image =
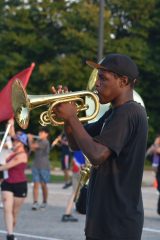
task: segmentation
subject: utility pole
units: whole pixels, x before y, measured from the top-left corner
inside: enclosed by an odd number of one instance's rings
[[[99,22],[98,37],[98,62],[103,58],[103,54],[104,40],[104,8],[105,4],[104,0],[99,0]]]

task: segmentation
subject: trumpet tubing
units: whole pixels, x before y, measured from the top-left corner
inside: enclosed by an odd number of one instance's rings
[[[77,186],[74,198],[74,202],[78,202],[76,201],[78,200],[81,188],[88,182],[90,175],[91,164],[86,164],[82,170],[80,172],[80,179],[78,183],[78,186]]]
[[[15,116],[15,118],[17,122],[21,128],[25,129],[28,127],[30,115],[30,111],[36,108],[47,105],[48,106],[48,110],[41,113],[40,118],[40,124],[44,126],[50,124],[54,126],[61,125],[65,124],[64,123],[62,119],[57,119],[55,114],[54,112],[54,108],[59,104],[69,102],[75,102],[77,107],[77,115],[81,112],[86,111],[89,107],[85,102],[84,98],[87,97],[91,98],[93,100],[95,107],[95,111],[89,116],[79,117],[79,120],[83,122],[83,121],[87,121],[91,120],[95,118],[99,111],[99,100],[97,95],[91,91],[81,91],[64,93],[44,95],[27,95],[27,94],[20,80],[17,79],[13,82],[12,87],[12,106]]]

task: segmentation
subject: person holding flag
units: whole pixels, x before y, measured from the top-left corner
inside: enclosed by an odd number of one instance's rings
[[[16,224],[17,216],[22,205],[27,195],[27,180],[24,171],[26,167],[28,160],[28,154],[29,148],[28,143],[28,139],[26,134],[21,132],[15,134],[14,130],[13,109],[12,111],[11,95],[12,85],[15,80],[19,79],[22,83],[25,88],[27,85],[35,65],[33,62],[31,66],[25,69],[14,76],[10,79],[6,85],[0,92],[0,122],[13,119],[10,121],[13,140],[13,149],[14,153],[10,155],[5,164],[0,167],[0,172],[4,172],[4,171],[8,170],[8,176],[2,182],[1,186],[3,203],[4,207],[4,216],[7,232],[6,240],[11,240],[17,240],[16,239],[13,233],[13,230]]]
[[[13,146],[11,137],[10,132],[11,125],[10,120],[9,120],[6,127],[6,132],[5,130],[4,135],[2,141],[0,143],[0,166],[5,164],[6,163],[6,159],[11,155],[13,151],[12,150]],[[3,171],[5,172],[0,172],[0,185],[1,183],[2,182],[4,178],[8,177],[8,171]],[[0,208],[3,208],[3,204],[1,200],[0,201]]]
[[[29,150],[27,134],[21,132],[16,134],[13,139],[13,154],[10,155],[7,159],[5,164],[1,166],[0,167],[0,171],[3,171],[8,170],[8,177],[2,181],[1,187],[3,204],[4,206],[4,216],[7,232],[6,240],[15,240],[15,237],[13,233],[13,228],[14,230],[17,220],[17,216],[22,205],[27,195],[27,179],[24,172],[27,166],[28,158],[28,154]]]

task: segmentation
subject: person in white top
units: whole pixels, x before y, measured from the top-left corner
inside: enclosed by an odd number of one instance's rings
[[[8,133],[10,134],[6,137],[5,144],[3,146],[2,150],[0,154],[0,165],[4,165],[6,162],[6,160],[12,152],[13,145],[11,137],[11,132]],[[4,179],[8,177],[8,171],[3,171],[5,172],[1,172],[0,177],[0,183],[1,185],[2,179]],[[3,208],[3,204],[1,200],[1,195],[0,197],[0,208]],[[8,125],[10,123],[13,123],[13,120],[12,119],[8,121]],[[12,129],[12,126],[11,127]]]

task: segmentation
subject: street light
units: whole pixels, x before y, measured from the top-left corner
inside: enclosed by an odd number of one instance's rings
[[[99,0],[100,5],[99,6],[99,23],[98,38],[98,62],[103,58],[103,54],[104,40],[104,7],[105,3],[104,0]]]

